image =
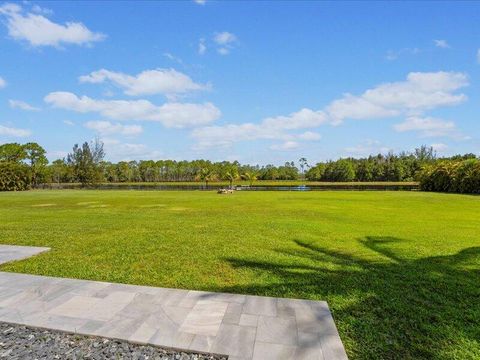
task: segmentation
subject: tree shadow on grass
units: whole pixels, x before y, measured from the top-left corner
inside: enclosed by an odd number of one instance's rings
[[[253,270],[259,277],[266,276],[271,280],[243,286],[232,286],[213,289],[219,291],[285,297],[305,298],[327,300],[331,309],[350,357],[356,359],[480,359],[480,247],[466,248],[453,255],[411,259],[403,257],[392,249],[391,245],[404,240],[393,237],[367,237],[358,241],[381,257],[372,260],[322,247],[312,243],[296,240],[297,249],[277,250],[288,257],[278,257],[278,261],[263,261],[234,258],[225,259],[235,268]]]

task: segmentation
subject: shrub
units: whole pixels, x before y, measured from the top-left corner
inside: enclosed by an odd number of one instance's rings
[[[480,193],[480,159],[468,159],[461,161],[446,161],[425,167],[422,171],[420,177],[420,186],[421,190],[430,191],[464,193]]]
[[[30,188],[31,177],[30,170],[28,166],[22,163],[6,162],[0,162],[0,191],[19,191],[26,190]]]

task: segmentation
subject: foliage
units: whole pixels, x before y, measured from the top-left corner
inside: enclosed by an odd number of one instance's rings
[[[350,191],[292,192],[238,192],[228,197],[218,196],[215,192],[183,191],[79,191],[43,191],[0,194],[0,243],[52,247],[51,251],[29,259],[2,265],[0,270],[55,276],[179,288],[327,301],[350,359],[454,359],[459,360],[478,359],[480,352],[480,289],[478,282],[480,271],[480,239],[478,233],[480,218],[480,198],[465,195],[419,192],[354,192]]]
[[[26,164],[11,162],[0,162],[0,191],[21,191],[26,190],[30,188],[31,180],[31,173],[29,168]]]
[[[462,193],[480,193],[480,160],[475,158],[467,158],[467,160],[453,160],[444,161],[424,167],[420,179],[420,186],[422,190],[427,191],[449,192]]]
[[[39,178],[43,181],[45,173],[45,167],[48,162],[45,156],[46,151],[41,146],[36,143],[31,142],[23,145],[16,143],[7,143],[0,146],[0,191],[17,191],[29,189],[31,185],[35,186]]]
[[[76,144],[75,144],[71,153],[67,155],[67,164],[73,168],[73,173],[76,180],[84,186],[96,184],[102,182],[102,174],[100,164],[105,155],[103,148],[103,143],[97,139],[90,144],[86,142],[80,147]]]

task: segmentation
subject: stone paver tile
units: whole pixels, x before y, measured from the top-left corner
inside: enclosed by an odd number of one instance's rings
[[[255,340],[255,328],[226,324],[222,324],[210,350],[211,352],[221,354],[226,354],[234,356],[242,356],[248,358],[252,357]]]
[[[50,250],[50,248],[44,247],[21,246],[7,245],[0,245],[0,264],[5,263],[11,261],[24,259],[41,253]]]
[[[194,334],[179,332],[175,335],[172,345],[172,347],[180,349],[188,349],[193,340],[195,336]]]
[[[309,308],[311,309],[296,308],[295,312],[297,324],[299,331],[304,332],[313,332],[320,333],[318,332],[332,331],[331,327],[332,323],[329,321],[332,319],[331,314],[328,310],[324,310],[323,308]],[[332,328],[336,331],[335,327]]]
[[[227,311],[224,316],[222,322],[222,323],[227,324],[229,324],[238,325],[240,321],[240,317],[243,316],[239,313],[229,313],[227,308]]]
[[[87,320],[87,322],[80,327],[78,328],[78,332],[84,334],[95,334],[98,330],[100,328],[105,325],[105,321],[91,320]]]
[[[226,313],[232,313],[241,314],[243,309],[243,304],[235,303],[229,303],[227,309]]]
[[[239,325],[244,326],[258,327],[257,326],[259,316],[255,315],[245,314],[241,314]]]
[[[321,347],[320,334],[316,333],[308,333],[298,332],[298,347],[295,353],[295,359],[312,360],[324,360],[322,349]]]
[[[160,309],[161,305],[156,302],[154,295],[148,294],[137,294],[132,301],[125,306],[122,310],[122,315],[126,317],[140,317],[154,313]]]
[[[256,340],[254,349],[253,360],[301,360],[295,358],[295,353],[297,349],[295,346],[281,345],[280,344],[264,343]]]
[[[191,312],[191,309],[174,306],[162,306],[161,309],[168,317],[169,319],[179,326],[183,324],[187,317]]]
[[[101,291],[110,285],[107,283],[93,281],[89,282],[80,281],[76,281],[73,283],[77,285],[73,287],[72,292],[73,294],[81,296],[95,297],[99,298],[103,298],[104,296]]]
[[[99,298],[90,297],[86,296],[73,296],[72,298],[56,307],[53,308],[48,311],[50,314],[55,315],[74,317],[79,318],[85,318],[89,319],[88,315],[92,308],[96,306],[100,300]]]
[[[23,322],[23,318],[17,310],[10,308],[0,308],[0,318],[2,321],[16,323],[21,323]]]
[[[313,303],[309,300],[297,299],[282,298],[278,298],[278,305],[283,307],[295,309],[296,308],[300,308],[298,309],[305,308],[311,308],[311,303]]]
[[[185,308],[177,307],[159,307],[156,312],[147,316],[145,320],[131,336],[129,339],[133,341],[145,342],[149,342],[159,345],[173,347],[176,340],[176,334],[180,332],[180,327],[187,316],[190,310]]]
[[[227,308],[229,304],[222,302],[217,302],[205,300],[200,300],[189,313],[182,325],[180,331],[199,335],[212,336],[216,336]]]
[[[60,330],[62,331],[75,332],[87,322],[87,320],[83,319],[65,316],[49,314],[47,313],[39,313],[23,317],[23,321],[27,324],[31,326],[49,328]]]
[[[297,345],[298,341],[296,321],[294,317],[283,318],[275,317],[260,316],[258,320],[257,337],[257,341],[269,343],[273,343],[287,345]]]
[[[91,308],[82,315],[82,317],[92,320],[107,321],[111,319],[118,314],[122,312],[122,311],[128,304],[128,302],[119,302],[109,301],[105,298],[106,299],[101,299],[94,304]]]
[[[273,316],[277,316],[277,299],[275,298],[255,296],[250,296],[246,298],[243,309],[243,313],[255,315]]]
[[[278,305],[277,308],[277,317],[290,317],[295,316],[295,309],[291,307],[280,305]]]
[[[93,331],[93,334],[103,336],[116,338],[123,339],[129,339],[137,330],[141,326],[145,320],[144,318],[129,318],[118,315],[106,322],[105,322],[103,326]]]
[[[189,347],[187,348],[190,350],[201,352],[211,352],[211,348],[215,340],[215,336],[195,335]]]
[[[338,334],[329,333],[331,334],[325,333],[327,334],[320,334],[320,341],[323,355],[326,360],[332,359],[339,360],[348,360],[345,350]]]

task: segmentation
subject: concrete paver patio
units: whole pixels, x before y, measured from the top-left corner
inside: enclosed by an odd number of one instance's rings
[[[348,359],[326,302],[183,290],[151,287],[0,272],[0,321],[16,323],[85,334],[103,336],[188,350],[229,355],[230,360],[306,359],[325,360]],[[19,258],[24,258],[27,253],[31,255],[47,250],[43,248],[29,251],[23,247],[0,246],[0,262],[15,260],[15,250]]]

